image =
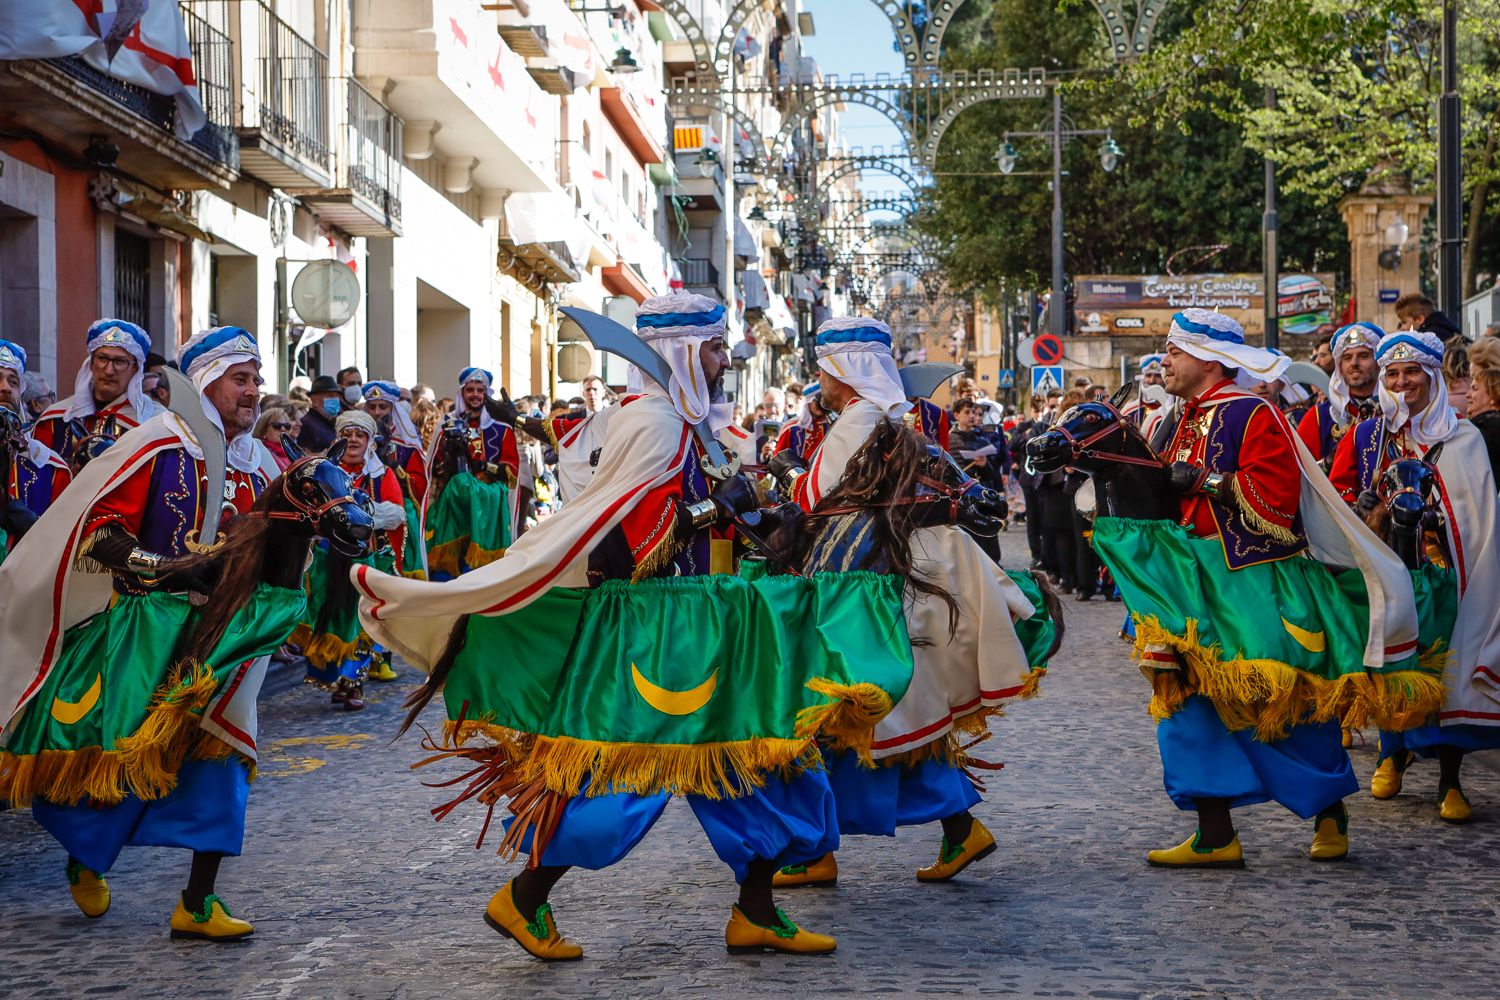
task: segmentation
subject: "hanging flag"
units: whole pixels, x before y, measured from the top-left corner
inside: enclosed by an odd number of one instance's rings
[[[174,130],[179,139],[188,140],[207,122],[193,67],[192,54],[178,4],[173,0],[102,0],[88,5],[66,0],[8,0],[0,6],[0,60],[45,59],[78,56],[97,71],[175,100]]]

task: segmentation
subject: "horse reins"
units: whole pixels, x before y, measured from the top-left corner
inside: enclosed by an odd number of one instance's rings
[[[283,496],[294,509],[289,511],[266,510],[257,515],[252,511],[252,516],[260,516],[274,520],[286,520],[314,524],[326,513],[348,501],[349,497],[339,497],[328,500],[321,504],[314,504],[304,501],[289,489],[283,489]],[[289,467],[283,474],[282,479],[289,481],[293,473],[307,465],[326,460],[321,456],[306,456]]]
[[[1115,423],[1107,425],[1080,439],[1060,423],[1051,428],[1069,443],[1073,459],[1088,458],[1104,461],[1154,468],[1165,468],[1166,464],[1158,457],[1144,458],[1117,453],[1105,452],[1090,446],[1118,430],[1128,435],[1133,428],[1111,404],[1100,402],[1117,418]]]

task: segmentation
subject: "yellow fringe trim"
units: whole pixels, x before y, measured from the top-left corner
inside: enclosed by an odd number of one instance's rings
[[[1034,666],[1023,681],[1020,692],[1016,697],[1021,700],[1037,697],[1040,693],[1040,682],[1047,672],[1046,666]]]
[[[606,794],[609,790],[648,795],[664,792],[699,795],[714,800],[737,797],[764,786],[767,773],[787,775],[821,765],[813,740],[819,736],[834,745],[853,749],[869,762],[873,729],[892,709],[891,695],[872,683],[840,684],[818,677],[806,685],[815,692],[836,699],[830,703],[802,709],[797,716],[796,738],[763,737],[740,741],[702,744],[656,744],[614,743],[524,734],[483,719],[466,719],[460,727],[452,719],[444,723],[444,746],[460,747],[479,736],[505,750],[521,783],[539,780],[550,790],[566,796],[578,795],[587,786],[589,795]]]
[[[507,550],[503,548],[493,549],[486,549],[470,542],[465,550],[465,561],[471,571],[502,558]]]
[[[288,641],[302,649],[303,656],[316,667],[325,669],[364,655],[372,650],[373,646],[369,636],[362,631],[356,639],[347,642],[329,633],[315,634],[309,625],[301,623],[294,630]]]
[[[37,798],[60,805],[75,805],[86,799],[102,805],[116,805],[129,794],[148,802],[165,796],[175,788],[181,765],[188,759],[223,760],[236,753],[231,747],[197,728],[218,686],[211,671],[201,664],[180,666],[158,690],[144,721],[135,732],[118,740],[114,749],[106,750],[99,746],[67,750],[48,749],[29,756],[0,751],[0,801],[21,808]]]
[[[631,577],[633,583],[651,577],[670,562],[682,548],[684,543],[680,539],[675,522],[667,528],[666,532],[648,552],[635,557],[636,564]],[[667,516],[672,518],[673,514],[669,509]]]
[[[622,791],[644,796],[665,792],[696,795],[715,800],[738,797],[764,787],[766,774],[774,772],[787,775],[820,763],[807,739],[760,738],[743,741],[692,745],[608,743],[570,738],[526,735],[482,721],[467,720],[457,732],[451,719],[444,727],[445,736],[457,747],[480,735],[503,747],[514,762],[519,782],[540,781],[548,789],[564,796],[599,795]]]
[[[1212,701],[1222,721],[1231,732],[1254,728],[1257,738],[1266,743],[1284,738],[1292,726],[1305,721],[1320,722],[1335,720],[1353,728],[1371,722],[1396,731],[1413,727],[1441,709],[1446,691],[1438,678],[1417,672],[1348,674],[1332,681],[1314,676],[1281,661],[1266,659],[1224,659],[1221,646],[1202,646],[1195,620],[1187,620],[1185,634],[1179,636],[1166,630],[1155,616],[1135,619],[1137,658],[1150,646],[1174,650],[1184,663],[1182,670],[1158,669],[1143,661],[1140,668],[1153,685],[1150,713],[1158,722],[1174,714],[1191,694],[1200,694]]]
[[[874,727],[889,714],[893,707],[889,693],[873,683],[840,684],[825,678],[813,678],[805,684],[809,690],[835,700],[826,704],[805,707],[797,714],[795,734],[806,739],[820,738],[831,748],[854,751],[862,762],[870,762]]]
[[[437,545],[429,545],[427,554],[428,573],[446,573],[454,578],[460,575],[460,555],[471,545],[469,537],[465,535]]]

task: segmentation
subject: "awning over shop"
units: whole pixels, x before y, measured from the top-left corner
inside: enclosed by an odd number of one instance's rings
[[[624,260],[618,263],[601,269],[601,276],[604,287],[613,294],[630,296],[637,304],[641,303],[652,294],[650,287],[636,269]]]
[[[752,269],[743,272],[742,285],[742,302],[746,310],[761,309],[766,309],[769,303],[769,297],[767,287],[763,277],[759,272]]]
[[[759,252],[756,241],[743,221],[736,216],[735,221],[733,247],[735,256],[743,258],[750,263],[759,260]]]

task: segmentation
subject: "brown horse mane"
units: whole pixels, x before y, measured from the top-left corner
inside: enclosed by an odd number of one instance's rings
[[[206,602],[184,636],[180,648],[180,657],[191,663],[204,663],[215,646],[222,638],[235,614],[245,607],[264,576],[265,564],[275,523],[264,514],[285,506],[285,476],[274,480],[257,500],[248,515],[233,517],[224,527],[224,542],[209,552],[191,554],[168,561],[163,567],[166,572],[197,567],[209,563],[217,564],[221,571]]]

